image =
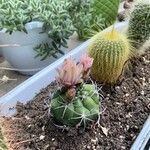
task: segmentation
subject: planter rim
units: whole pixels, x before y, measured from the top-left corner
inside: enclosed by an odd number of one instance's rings
[[[26,30],[30,31],[29,30],[32,30],[37,28],[42,28],[44,23],[39,21],[32,21],[25,24],[25,28],[26,28]],[[4,28],[4,29],[0,30],[0,33],[6,33],[7,29]],[[15,32],[20,32],[20,31],[15,31]],[[21,32],[22,32],[22,31]]]
[[[141,131],[140,132],[140,133],[133,144],[131,148],[131,150],[144,150],[145,147],[147,143],[150,138],[150,114],[149,116],[145,122],[143,127]]]

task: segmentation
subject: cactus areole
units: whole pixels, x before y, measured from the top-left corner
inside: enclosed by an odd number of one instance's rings
[[[89,48],[89,54],[94,60],[93,65],[91,71],[91,76],[96,80],[101,83],[112,84],[116,82],[122,73],[125,63],[127,62],[131,55],[131,48],[129,43],[126,37],[122,34],[114,30],[113,30],[109,32],[101,32],[94,36],[92,40],[91,44]]]
[[[92,83],[85,83],[85,79],[86,80],[93,62],[93,61],[94,60],[86,55],[82,57],[81,58],[80,62],[76,64],[72,59],[65,60],[63,67],[58,71],[59,75],[57,80],[60,87],[60,89],[55,92],[50,104],[51,112],[55,120],[59,123],[64,124],[62,125],[77,126],[83,126],[85,127],[88,122],[94,122],[97,118],[98,120],[100,109],[100,99],[96,85]]]

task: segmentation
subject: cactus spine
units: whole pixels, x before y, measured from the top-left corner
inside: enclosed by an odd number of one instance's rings
[[[143,46],[145,42],[149,39],[150,35],[150,1],[148,0],[141,0],[136,2],[135,1],[135,5],[130,17],[128,29],[128,36],[133,44],[133,46],[139,49]]]
[[[125,63],[127,62],[131,55],[131,50],[130,45],[127,38],[122,34],[118,32],[113,29],[112,31],[108,32],[101,32],[96,35],[92,38],[92,40],[91,44],[89,48],[89,54],[94,60],[93,65],[91,71],[91,76],[96,80],[99,82],[106,83],[110,84],[115,83],[121,74],[123,70]]]

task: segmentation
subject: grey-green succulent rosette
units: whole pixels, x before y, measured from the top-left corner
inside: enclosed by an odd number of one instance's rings
[[[51,101],[50,107],[51,113],[56,121],[64,125],[75,126],[80,127],[78,126],[83,126],[85,127],[89,122],[93,122],[99,118],[100,106],[100,98],[97,87],[94,83],[87,83],[86,81],[89,77],[90,69],[92,65],[93,61],[94,60],[87,55],[83,55],[85,56],[82,56],[80,62],[76,63],[74,60],[70,59],[65,60],[63,66],[58,71],[59,75],[57,79],[59,87],[57,91],[55,92]]]
[[[64,0],[0,0],[0,29],[6,29],[6,32],[10,33],[10,34],[16,31],[23,31],[27,33],[25,26],[28,23],[34,21],[39,21],[44,23],[43,30],[43,32],[47,33],[49,37],[52,41],[50,44],[46,43],[41,43],[36,47],[36,51],[39,52],[37,56],[41,56],[43,60],[49,56],[51,56],[58,57],[54,54],[58,53],[64,53],[61,51],[61,47],[67,47],[67,39],[73,34],[74,30],[74,29],[71,18],[66,8],[68,6],[68,2]]]

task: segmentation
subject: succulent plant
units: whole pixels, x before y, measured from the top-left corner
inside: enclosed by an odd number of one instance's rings
[[[114,30],[107,32],[101,32],[96,35],[92,38],[90,47],[89,48],[89,53],[90,57],[94,58],[93,66],[92,66],[91,70],[91,74],[92,78],[100,82],[105,83],[111,84],[115,83],[121,74],[123,70],[125,64],[129,59],[131,56],[132,52],[131,47],[128,40],[126,36]]]
[[[51,42],[47,43],[47,41],[44,43],[40,43],[35,48],[37,52],[37,56],[41,57],[42,60],[45,59],[50,56],[57,57],[56,53],[59,53],[64,54],[61,50],[62,47],[67,47],[67,39],[72,35],[74,31],[74,27],[70,16],[68,13],[67,8],[68,4],[69,3],[64,0],[12,0],[0,0],[0,29],[6,29],[6,32],[10,33],[10,34],[16,31],[23,31],[27,34],[27,31],[25,27],[26,23],[28,23],[34,21],[39,21],[44,23],[43,28],[43,32],[40,34],[45,33],[47,33],[49,37]]]
[[[99,98],[98,93],[96,93],[96,87],[90,84],[83,84],[78,90],[75,97],[73,98],[71,102],[67,100],[68,98],[65,94],[64,96],[64,92],[57,92],[54,96],[51,102],[51,111],[55,119],[59,122],[66,125],[74,126],[78,124],[79,125],[86,125],[86,123],[90,121],[93,122],[96,118],[97,120],[100,109],[99,111]]]
[[[98,118],[100,109],[100,99],[97,88],[92,82],[92,84],[88,83],[85,83],[85,79],[84,76],[86,76],[87,78],[86,72],[88,75],[90,68],[91,68],[93,59],[86,55],[81,58],[80,62],[76,64],[72,59],[65,60],[63,67],[58,71],[59,75],[57,79],[60,87],[60,89],[55,92],[53,98],[52,97],[50,108],[51,108],[51,112],[55,120],[60,123],[64,125],[75,126],[79,126],[83,125],[85,127],[88,122],[93,122]]]
[[[69,5],[68,8],[69,13],[72,19],[74,25],[79,36],[79,39],[83,40],[89,38],[91,35],[92,37],[93,32],[96,32],[101,30],[109,26],[115,22],[117,15],[119,4],[119,0],[68,0]]]
[[[139,0],[135,2],[135,5],[131,13],[130,19],[129,21],[128,32],[128,36],[132,43],[134,47],[138,48],[139,50],[142,47],[145,42],[149,39],[150,35],[150,1],[148,0],[140,0],[139,2]]]

